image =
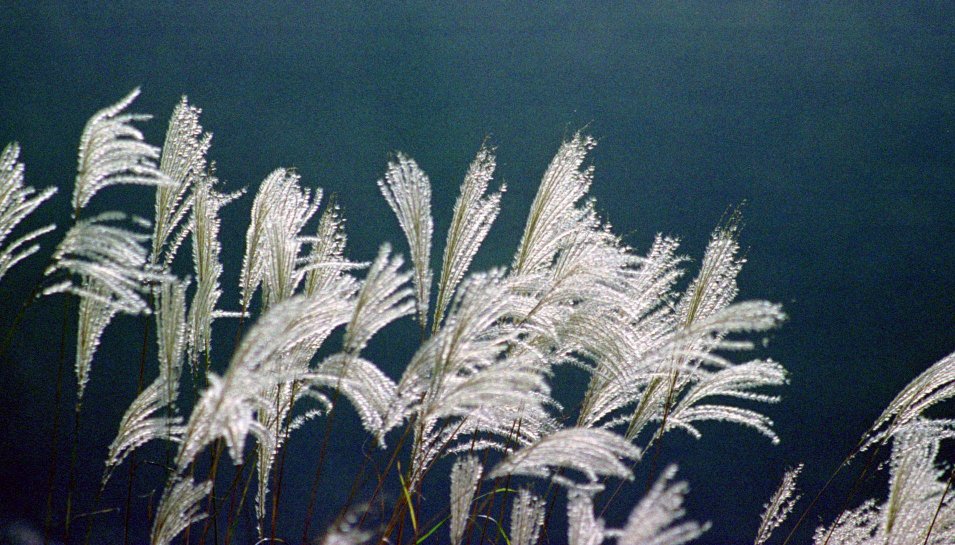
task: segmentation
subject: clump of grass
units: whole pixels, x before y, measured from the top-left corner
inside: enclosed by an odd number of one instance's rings
[[[279,522],[286,445],[300,427],[325,419],[302,542],[441,543],[444,530],[453,545],[489,540],[515,545],[549,542],[681,545],[701,537],[710,525],[687,520],[683,504],[689,486],[676,480],[677,466],[668,466],[652,480],[622,528],[610,528],[601,517],[642,462],[654,469],[664,435],[677,429],[700,438],[700,422],[718,421],[745,426],[779,443],[771,421],[758,407],[779,400],[777,389],[789,381],[783,365],[767,359],[734,357],[755,348],[752,336],[777,328],[785,317],[779,305],[764,301],[737,301],[739,213],[714,231],[697,275],[683,286],[687,265],[676,239],[658,236],[645,254],[622,243],[587,196],[595,171],[585,162],[596,141],[579,133],[562,144],[545,172],[510,265],[475,273],[469,267],[498,214],[505,187],[489,194],[496,163],[492,147],[482,145],[461,186],[438,271],[432,269],[431,180],[412,158],[398,153],[378,184],[406,239],[411,266],[385,242],[371,264],[348,260],[343,217],[333,201],[322,207],[322,191],[308,189],[294,170],[279,167],[262,182],[252,202],[235,309],[222,309],[220,210],[241,193],[223,193],[206,157],[212,140],[199,123],[200,112],[184,98],[174,110],[162,148],[147,144],[135,125],[149,117],[126,113],[138,90],[93,116],[81,137],[71,225],[56,248],[39,293],[77,298],[75,452],[82,395],[107,328],[115,314],[155,315],[158,378],[148,386],[143,382],[148,350],[141,350],[140,391],[118,425],[89,518],[90,527],[116,510],[97,506],[117,467],[130,465],[124,521],[129,522],[137,453],[147,442],[164,442],[160,461],[165,483],[148,511],[151,545],[229,540],[249,515],[259,542],[291,540]],[[925,410],[955,396],[955,354],[932,366],[902,391],[859,443],[858,451],[891,445],[889,497],[847,508],[815,533],[815,543],[955,543],[955,509],[948,476],[936,466],[941,442],[955,436],[955,420],[926,418]],[[330,442],[334,405],[348,400],[379,456],[367,454],[338,521],[312,534],[311,517]],[[34,240],[55,230],[52,225],[5,242],[19,223],[55,193],[26,187],[16,143],[0,153],[0,276],[39,249]],[[422,342],[397,378],[387,375],[365,352],[370,341],[395,321],[416,319]],[[122,184],[153,186],[157,194],[153,222],[113,212],[82,218],[84,209],[99,191]],[[768,543],[796,506],[796,470],[786,474],[753,532],[756,545]],[[584,369],[589,378],[575,409],[564,408],[551,394],[551,377],[563,365]],[[211,364],[213,330],[222,318],[248,322],[221,371]],[[63,516],[54,516],[51,476],[47,518],[74,541],[73,462]],[[449,457],[451,494],[424,493]],[[561,491],[566,497],[566,533],[548,524]],[[175,255],[188,240],[192,248],[192,268],[186,271]],[[815,504],[813,499],[789,533],[787,543]],[[231,461],[236,471],[219,470]]]

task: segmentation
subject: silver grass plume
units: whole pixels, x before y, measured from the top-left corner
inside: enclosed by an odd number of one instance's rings
[[[358,413],[364,429],[383,444],[385,419],[397,396],[395,384],[388,376],[381,372],[374,363],[355,355],[340,353],[324,359],[315,371],[305,376],[313,387],[323,387],[336,389],[350,401]]]
[[[764,402],[775,402],[778,398],[753,392],[762,386],[776,386],[785,383],[785,371],[776,363],[765,360],[753,360],[738,370],[732,361],[720,355],[719,351],[737,351],[753,349],[752,341],[729,338],[733,334],[765,331],[776,327],[785,317],[779,305],[758,301],[732,303],[738,292],[736,279],[744,260],[736,256],[740,248],[736,240],[739,218],[735,214],[727,224],[714,232],[706,250],[700,272],[677,303],[674,316],[675,322],[671,341],[663,345],[652,357],[658,361],[654,378],[644,386],[628,423],[626,437],[632,441],[650,421],[659,421],[663,427],[651,440],[678,426],[694,434],[695,428],[689,423],[695,420],[719,420],[735,422],[752,427],[776,442],[777,438],[771,429],[772,422],[760,413],[724,405],[695,405],[704,398],[721,395]]]
[[[462,286],[453,310],[437,333],[424,343],[409,363],[398,386],[400,402],[389,415],[389,429],[412,415],[416,421],[411,482],[414,486],[437,456],[457,452],[453,442],[467,436],[486,435],[474,444],[475,449],[502,448],[506,438],[521,445],[530,443],[541,435],[540,425],[548,422],[545,405],[551,402],[545,378],[546,369],[541,365],[539,355],[529,349],[508,355],[507,350],[518,340],[520,329],[505,321],[512,315],[516,300],[502,271],[471,275]],[[522,426],[515,425],[520,419]]]
[[[511,295],[508,283],[501,271],[473,274],[467,279],[459,292],[454,309],[438,332],[424,343],[407,366],[399,385],[399,391],[409,404],[419,404],[421,415],[434,415],[439,406],[449,407],[447,395],[457,385],[457,381],[468,378],[479,370],[491,367],[505,351],[517,333],[513,328],[499,327],[500,321],[513,313],[518,298]]]
[[[197,485],[192,480],[187,478],[167,487],[164,492],[156,512],[150,539],[150,545],[169,545],[178,534],[191,524],[204,519],[208,515],[199,512],[200,508],[199,504],[211,491],[213,487],[212,482],[208,481]]]
[[[556,432],[529,446],[510,454],[507,458],[496,466],[489,476],[493,478],[509,474],[542,477],[550,477],[554,468],[568,469],[581,473],[587,477],[590,482],[596,482],[601,477],[632,479],[632,473],[624,460],[639,460],[641,451],[616,434],[602,429],[578,428],[568,428]],[[562,478],[558,481],[568,485],[572,481]]]
[[[215,186],[218,180],[214,176],[206,174],[195,180],[191,223],[193,263],[197,286],[189,310],[188,354],[190,363],[195,370],[200,354],[211,354],[212,324],[216,318],[240,316],[240,313],[231,313],[216,309],[222,292],[220,282],[223,269],[220,258],[221,246],[219,235],[221,225],[220,210],[239,196],[241,192],[229,194],[220,193]]]
[[[78,169],[72,201],[74,218],[97,192],[106,187],[121,184],[153,185],[173,185],[172,181],[157,168],[156,161],[159,156],[159,149],[143,141],[143,134],[131,123],[149,120],[150,115],[122,113],[139,94],[140,90],[136,88],[118,102],[99,111],[90,118],[84,129],[80,140],[78,156]]]
[[[266,248],[259,250],[267,256],[263,279],[263,306],[266,310],[290,296],[310,269],[328,266],[323,255],[314,251],[306,258],[297,257],[306,239],[298,234],[317,208],[321,193],[316,194],[313,203],[307,191],[299,192],[297,175],[285,178],[288,187],[287,200],[275,203],[262,228],[266,231]],[[315,351],[309,346],[303,346],[287,353],[287,370],[300,378],[277,383],[263,396],[273,400],[274,410],[256,413],[259,426],[273,431],[257,444],[257,461],[258,483],[255,506],[259,536],[263,537],[267,495],[274,461],[293,430],[323,411],[315,408],[290,420],[291,409],[302,397],[312,397],[327,409],[331,404],[327,397],[313,388],[321,384],[308,369]],[[395,314],[390,307],[411,293],[394,293],[407,278],[400,279],[395,273],[401,263],[400,258],[389,264],[386,246],[356,297],[352,320],[345,332],[346,354],[355,356],[373,334],[391,320],[411,310],[410,300],[405,310]],[[393,400],[394,384],[369,362],[362,360],[355,363],[358,370],[345,389],[360,411],[366,424],[371,427]],[[340,376],[349,370],[348,360],[334,359],[325,369]],[[341,285],[341,275],[333,274],[321,282],[327,285],[336,279]],[[384,400],[374,398],[375,393],[391,394]],[[344,265],[336,263],[331,265],[339,272]],[[336,380],[328,386],[340,386],[342,381]],[[325,241],[310,240],[314,247]],[[370,430],[377,432],[380,424]]]
[[[580,169],[588,151],[594,147],[596,141],[577,132],[572,139],[562,145],[545,172],[537,194],[531,206],[527,222],[512,268],[518,274],[531,274],[549,266],[568,235],[574,232],[579,214],[576,204],[588,191],[593,175],[593,168]]]
[[[628,279],[626,291],[620,294],[620,303],[616,305],[617,311],[591,314],[579,313],[569,323],[571,337],[575,328],[586,333],[579,341],[581,348],[594,362],[591,379],[584,397],[578,423],[587,427],[598,425],[612,426],[615,421],[611,417],[635,401],[635,393],[640,392],[653,380],[659,380],[660,368],[658,354],[671,343],[674,329],[672,287],[684,272],[678,266],[684,259],[675,254],[679,243],[674,239],[657,236],[648,254],[640,260],[637,268]]]
[[[200,179],[204,177],[206,168],[206,154],[210,146],[212,135],[204,132],[199,122],[200,109],[188,104],[187,98],[183,96],[171,115],[158,168],[172,183],[158,186],[156,193],[154,230],[150,262],[154,264],[161,263],[166,267],[170,265],[182,241],[187,237],[191,223],[186,221],[195,199],[194,189]]]
[[[385,430],[385,420],[389,410],[397,401],[396,385],[371,362],[359,357],[361,351],[376,333],[390,322],[414,312],[412,293],[407,284],[411,274],[399,272],[403,262],[400,256],[389,257],[390,248],[386,243],[380,250],[356,296],[352,314],[346,327],[343,341],[344,351],[324,359],[316,370],[307,376],[311,386],[337,389],[350,400],[358,412],[366,430],[382,441]]]
[[[141,392],[129,407],[121,420],[118,433],[109,448],[102,483],[105,484],[111,476],[115,468],[119,466],[129,454],[144,444],[155,439],[163,439],[176,442],[180,433],[182,419],[177,416],[157,416],[168,404],[166,399],[167,391],[167,382],[161,378],[157,378]]]
[[[142,294],[148,293],[150,283],[158,283],[168,280],[170,276],[150,270],[147,264],[147,251],[143,244],[150,239],[148,234],[139,233],[112,224],[127,218],[124,214],[117,212],[107,212],[94,217],[78,221],[67,233],[54,252],[51,265],[46,270],[45,275],[61,272],[77,275],[81,279],[79,283],[68,281],[58,283],[44,290],[44,295],[65,292],[84,298],[92,298],[115,311],[131,314],[148,314],[150,309]],[[135,218],[140,225],[149,224]]]
[[[181,430],[181,418],[174,413],[184,359],[186,341],[185,294],[187,286],[185,282],[172,281],[163,283],[155,290],[157,303],[156,309],[157,337],[159,360],[159,376],[139,394],[124,414],[116,437],[110,446],[103,480],[104,484],[114,469],[136,448],[154,439],[164,439],[168,441],[178,441]],[[163,409],[168,410],[166,415],[156,415]]]
[[[458,459],[453,465],[450,476],[451,483],[450,498],[450,531],[451,545],[456,545],[460,544],[470,516],[471,504],[480,481],[483,469],[477,457],[473,456],[465,456]]]
[[[300,187],[300,175],[281,167],[272,172],[261,184],[253,203],[250,222],[246,237],[246,249],[240,275],[241,300],[243,309],[247,309],[254,293],[261,285],[263,309],[267,309],[273,305],[291,296],[308,270],[299,255],[303,244],[308,240],[299,234],[305,224],[317,211],[321,197],[321,189],[313,193]]]
[[[63,281],[45,289],[44,294],[69,293],[79,297],[76,361],[75,365],[78,383],[78,401],[82,397],[89,375],[90,366],[103,332],[116,313],[147,314],[151,311],[143,297],[151,283],[161,283],[171,279],[168,275],[149,271],[146,264],[147,251],[143,244],[150,236],[108,224],[125,218],[124,214],[112,212],[76,222],[55,250],[51,263],[44,274],[49,275],[59,272],[73,275],[77,279]]]
[[[874,444],[882,442],[893,435],[896,431],[917,420],[922,413],[930,407],[955,396],[955,352],[938,361],[910,382],[889,404],[873,425],[862,448],[864,450]]]
[[[300,375],[301,383],[288,381],[277,384],[267,397],[273,399],[274,411],[260,412],[257,416],[260,426],[273,430],[272,442],[260,442],[258,464],[259,480],[256,507],[260,536],[262,533],[268,482],[275,457],[286,440],[291,429],[281,429],[292,407],[301,397],[309,395],[326,405],[331,405],[326,397],[308,388],[324,386],[337,389],[350,399],[358,410],[366,429],[375,435],[381,431],[384,413],[396,398],[394,384],[370,362],[357,356],[374,334],[390,322],[413,311],[410,290],[405,287],[410,275],[398,272],[403,262],[400,256],[390,260],[390,247],[384,244],[354,299],[351,316],[345,329],[344,352],[326,359],[314,373],[308,369],[314,351],[308,348],[288,354],[287,359],[297,367],[288,369]]]
[[[433,222],[431,214],[431,187],[428,177],[412,159],[398,152],[396,161],[390,162],[384,178],[378,181],[378,185],[383,195],[396,216],[409,244],[411,260],[414,270],[413,278],[416,295],[416,306],[422,330],[427,327],[432,274],[430,266],[430,257]]]
[[[81,289],[85,295],[81,297],[78,312],[77,343],[75,361],[75,370],[77,378],[77,409],[80,405],[89,377],[93,357],[99,345],[103,332],[119,309],[110,303],[110,295],[108,289],[98,280],[84,277],[81,284]]]
[[[345,352],[349,354],[357,354],[363,350],[371,338],[386,325],[413,312],[414,308],[412,291],[406,286],[411,277],[410,273],[399,272],[404,262],[400,255],[390,259],[390,246],[386,244],[379,249],[378,256],[371,266],[357,295],[353,314],[346,328],[343,343]]]
[[[433,330],[437,330],[457,286],[460,282],[499,212],[501,196],[506,187],[502,185],[498,193],[485,196],[495,168],[495,159],[491,149],[483,145],[470,166],[460,190],[460,195],[455,204],[451,225],[448,231],[434,317]]]
[[[585,485],[568,488],[567,526],[568,530],[568,545],[600,545],[606,537],[605,532],[605,525],[603,519],[595,518],[593,511],[593,496],[603,490],[603,485]]]
[[[538,497],[526,489],[521,489],[518,495],[514,500],[511,515],[510,531],[511,535],[510,545],[533,545],[537,543],[540,531],[543,525],[545,512],[545,500]]]
[[[7,145],[0,154],[0,280],[16,264],[39,250],[39,244],[34,244],[24,247],[38,237],[55,229],[55,225],[49,225],[32,231],[3,246],[5,241],[15,227],[58,190],[54,187],[47,188],[39,193],[33,188],[24,184],[24,164],[18,161],[20,146],[15,142]]]
[[[225,375],[208,374],[209,386],[202,394],[188,421],[177,460],[178,471],[182,472],[203,448],[218,438],[223,438],[236,464],[241,460],[246,438],[250,432],[263,444],[272,445],[278,441],[274,430],[262,425],[257,415],[268,421],[275,421],[275,388],[306,379],[307,367],[303,369],[301,362],[310,360],[333,329],[348,322],[352,313],[354,286],[347,282],[340,282],[336,289],[330,289],[311,297],[296,296],[276,305],[263,315],[245,336],[232,357]]]
[[[186,304],[186,292],[188,285],[188,281],[169,281],[161,284],[154,290],[156,294],[156,316],[159,370],[159,378],[166,382],[167,389],[164,393],[166,405],[173,406],[178,396],[178,387],[184,362],[185,352],[187,341]]]
[[[893,442],[890,469],[889,495],[884,503],[879,504],[874,500],[869,500],[839,515],[838,521],[828,528],[822,526],[815,531],[814,540],[815,544],[836,543],[843,545],[947,545],[955,542],[955,500],[944,477],[952,469],[941,470],[935,466],[942,440],[955,438],[955,423],[950,420],[935,420],[917,419],[898,429],[892,437]]]
[[[626,526],[618,533],[617,540],[618,545],[682,545],[699,537],[709,528],[709,523],[701,525],[695,522],[677,522],[686,514],[682,504],[688,488],[685,482],[671,483],[677,471],[675,466],[669,466],[661,475],[645,497],[638,503],[629,516]]]
[[[773,533],[787,518],[800,498],[800,495],[796,494],[796,480],[804,465],[800,464],[798,466],[786,472],[783,477],[779,486],[770,499],[764,506],[764,510],[754,543],[754,545],[762,545],[766,543]]]
[[[780,397],[753,392],[758,388],[783,385],[787,382],[785,370],[782,366],[769,360],[755,360],[703,375],[702,379],[692,385],[671,410],[667,419],[665,431],[676,428],[682,428],[695,438],[702,436],[693,423],[701,421],[721,421],[734,423],[752,428],[769,438],[773,444],[779,444],[779,439],[772,428],[773,423],[770,418],[756,411],[721,403],[703,403],[704,399],[715,398],[722,400],[732,398],[767,403],[777,403]]]
[[[344,251],[347,239],[344,228],[345,221],[340,209],[332,195],[322,215],[308,255],[306,259],[310,266],[305,278],[304,294],[311,295],[323,289],[342,275],[343,271],[360,268],[368,264],[351,262],[344,257]]]

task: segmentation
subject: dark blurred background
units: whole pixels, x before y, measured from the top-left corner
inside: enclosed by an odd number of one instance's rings
[[[660,463],[676,460],[689,485],[688,516],[714,524],[700,543],[752,543],[761,510],[786,468],[805,461],[801,489],[813,496],[897,390],[955,347],[955,9],[949,2],[894,2],[839,7],[812,3],[552,3],[314,3],[161,3],[5,2],[0,11],[0,145],[19,140],[30,186],[60,186],[60,193],[26,223],[67,222],[79,137],[87,117],[140,85],[144,91],[131,110],[157,116],[144,127],[150,141],[160,145],[169,114],[182,93],[203,110],[202,123],[214,136],[211,155],[226,189],[248,188],[247,196],[226,208],[223,227],[225,307],[233,309],[249,204],[259,181],[278,165],[296,167],[306,185],[335,193],[346,214],[350,258],[367,261],[384,240],[407,252],[395,220],[375,185],[394,149],[412,155],[433,180],[437,259],[463,174],[484,138],[497,147],[497,180],[508,183],[502,212],[475,267],[509,263],[541,174],[561,141],[581,127],[598,139],[593,190],[601,213],[636,250],[646,250],[657,232],[680,236],[697,265],[710,233],[728,208],[745,202],[742,239],[748,261],[740,278],[741,296],[781,302],[790,318],[760,353],[783,362],[792,374],[780,404],[767,408],[783,441],[776,447],[755,433],[726,425],[704,426],[702,441],[672,433],[664,439]],[[0,370],[0,524],[42,527],[62,301],[52,297],[29,308]],[[109,327],[93,368],[85,399],[78,458],[78,513],[90,510],[106,450],[122,412],[135,395],[143,319],[120,317]],[[325,527],[343,503],[365,439],[353,413],[344,409],[336,425],[314,526]],[[289,537],[297,540],[324,424],[320,420],[291,438],[280,523]],[[44,249],[0,282],[0,327],[4,333],[40,276],[59,233],[43,237]],[[372,349],[371,357],[395,378],[414,348],[414,325],[405,322],[385,331]],[[121,208],[151,217],[154,191],[136,186],[105,189],[91,204],[94,210]],[[65,375],[56,506],[62,511],[74,385],[70,354]],[[151,489],[161,472],[143,465],[134,496],[133,537],[146,540],[145,510],[159,498]],[[801,539],[837,512],[852,481],[843,478],[808,518]],[[99,514],[92,541],[118,544],[123,531],[120,513]],[[606,517],[617,527],[644,489],[644,469]],[[214,353],[229,353],[236,327],[225,320],[217,322]],[[101,505],[120,508],[125,498],[125,471],[120,470]],[[446,484],[436,477],[424,507],[445,505]],[[582,374],[559,373],[559,390],[581,389]],[[882,489],[877,478],[865,491]]]

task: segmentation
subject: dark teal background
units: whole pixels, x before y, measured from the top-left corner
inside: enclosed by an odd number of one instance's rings
[[[7,2],[0,10],[0,142],[21,141],[29,185],[62,188],[29,224],[52,218],[66,225],[80,132],[89,115],[140,85],[144,91],[131,110],[157,116],[145,128],[151,142],[160,144],[169,114],[182,93],[203,109],[202,124],[215,134],[211,154],[227,189],[250,188],[277,166],[295,166],[307,185],[336,193],[347,217],[351,258],[369,259],[386,239],[406,253],[396,222],[375,185],[393,149],[412,155],[433,180],[437,257],[459,183],[483,139],[498,147],[497,179],[508,183],[501,216],[477,262],[479,268],[508,263],[541,174],[562,139],[581,127],[597,138],[594,191],[602,215],[638,250],[646,250],[657,232],[678,235],[697,264],[710,232],[728,208],[745,201],[742,243],[749,261],[740,279],[742,297],[781,301],[790,318],[762,353],[786,364],[792,379],[780,404],[767,409],[783,442],[777,447],[750,431],[723,425],[706,426],[700,442],[672,434],[663,443],[663,459],[680,461],[680,475],[690,482],[689,517],[714,523],[701,543],[751,543],[761,509],[786,467],[806,462],[802,488],[812,496],[884,406],[905,383],[955,347],[955,11],[951,3],[891,2],[844,6],[809,3],[523,3],[268,3],[153,3]],[[62,301],[51,298],[32,307],[0,369],[0,520],[41,524]],[[108,329],[87,390],[80,445],[80,511],[87,508],[120,414],[134,396],[143,322],[121,317]],[[361,460],[357,420],[344,412],[335,433],[317,523],[322,527],[334,515]],[[291,439],[282,521],[296,540],[322,426],[314,424]],[[44,250],[0,282],[0,325],[4,330],[38,278],[59,233],[44,238]],[[223,229],[226,305],[233,305],[250,195],[227,208]],[[371,355],[394,377],[413,350],[414,327],[408,323],[386,330]],[[90,206],[99,210],[122,207],[151,217],[153,191],[142,188],[107,188]],[[97,524],[94,541],[119,543],[122,519],[113,513]],[[821,503],[822,520],[831,521],[849,485],[839,481]],[[618,527],[644,486],[640,476],[609,521]],[[221,321],[214,349],[220,356],[231,349],[234,326]],[[103,506],[119,506],[125,479],[117,477]],[[446,483],[433,483],[425,505],[445,502]],[[570,391],[582,375],[559,374],[559,390]],[[139,543],[146,537],[139,510],[134,518]],[[68,424],[73,394],[65,396],[63,422]],[[820,521],[812,513],[806,531]]]

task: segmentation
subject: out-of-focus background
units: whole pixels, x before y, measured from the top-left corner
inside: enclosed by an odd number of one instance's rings
[[[781,302],[790,318],[760,353],[783,362],[792,374],[781,403],[767,409],[783,442],[775,447],[756,433],[727,425],[707,425],[699,442],[674,433],[664,439],[659,464],[678,460],[681,478],[689,480],[688,517],[714,523],[700,543],[752,542],[761,510],[786,467],[806,463],[801,488],[811,497],[902,385],[955,348],[955,11],[951,3],[894,2],[840,7],[803,3],[526,3],[356,3],[104,2],[6,2],[0,10],[0,145],[19,140],[30,186],[60,186],[60,193],[28,223],[67,222],[79,136],[89,115],[141,85],[143,93],[130,110],[157,116],[145,126],[149,141],[160,145],[169,114],[182,93],[203,110],[202,124],[215,135],[210,155],[227,190],[249,188],[246,196],[226,209],[223,232],[225,305],[233,305],[249,204],[259,181],[278,166],[296,167],[306,185],[335,193],[348,218],[349,257],[367,261],[384,240],[407,252],[395,220],[375,185],[395,149],[413,156],[433,181],[437,258],[464,170],[485,138],[498,149],[497,180],[508,183],[502,212],[475,267],[509,264],[540,176],[562,140],[581,128],[600,141],[593,153],[597,207],[630,245],[645,251],[657,232],[681,236],[683,252],[699,261],[710,233],[730,207],[745,203],[741,241],[748,260],[740,279],[741,296]],[[0,524],[21,534],[42,525],[62,303],[52,298],[31,307],[0,368]],[[79,511],[89,508],[119,416],[135,395],[143,321],[121,317],[108,329],[87,389],[78,459]],[[362,436],[356,419],[345,411],[337,424],[315,525],[322,527],[334,516],[361,461]],[[297,539],[323,424],[313,424],[290,440],[281,523]],[[17,268],[0,283],[0,327],[4,331],[39,278],[59,233],[44,237],[45,250]],[[374,347],[373,359],[396,377],[415,346],[414,328],[407,324],[388,329]],[[153,191],[119,186],[97,195],[91,206],[100,210],[120,207],[151,217]],[[57,501],[63,501],[74,378],[66,371]],[[838,512],[850,483],[842,479],[809,518],[802,537]],[[644,490],[645,469],[606,517],[617,527]],[[139,542],[146,537],[144,511],[159,498],[140,482],[132,525]],[[95,525],[94,542],[118,543],[122,517],[110,512]],[[214,349],[220,356],[231,351],[234,326],[220,320]],[[126,480],[115,478],[103,507],[121,507]],[[583,375],[558,374],[559,390],[571,391]],[[438,479],[427,501],[443,505],[447,486]],[[144,468],[144,481],[162,473]]]

